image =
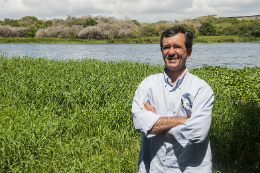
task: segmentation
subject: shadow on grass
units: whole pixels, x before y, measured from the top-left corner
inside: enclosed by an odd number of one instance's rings
[[[213,169],[216,172],[222,172],[226,173],[228,172],[255,173],[260,172],[260,140],[259,136],[260,130],[260,103],[256,101],[243,101],[236,99],[231,103],[225,103],[226,105],[223,114],[218,117],[213,117],[213,128],[210,133],[212,150],[213,156]]]

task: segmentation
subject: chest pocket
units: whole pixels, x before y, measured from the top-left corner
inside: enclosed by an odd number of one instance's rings
[[[179,106],[177,115],[183,117],[185,117],[190,118],[192,109],[191,103],[190,103],[189,99],[185,98],[181,98],[180,104]]]

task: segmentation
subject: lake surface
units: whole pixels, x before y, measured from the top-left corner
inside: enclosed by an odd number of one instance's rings
[[[32,57],[42,57],[50,59],[59,59],[61,60],[93,58],[101,60],[112,61],[117,61],[121,60],[134,61],[146,62],[154,64],[163,64],[163,61],[159,44],[0,44],[0,53],[5,54],[9,57],[18,56],[22,57],[26,55]],[[195,68],[205,66],[217,66],[235,68],[242,68],[246,66],[251,67],[257,66],[260,67],[260,43],[195,43],[193,46],[193,51],[191,57],[187,61],[187,68]]]

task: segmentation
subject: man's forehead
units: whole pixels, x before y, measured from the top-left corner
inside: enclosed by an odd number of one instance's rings
[[[183,33],[179,33],[173,36],[168,37],[164,37],[162,41],[163,41],[163,45],[169,44],[173,42],[176,44],[185,44],[185,35]]]

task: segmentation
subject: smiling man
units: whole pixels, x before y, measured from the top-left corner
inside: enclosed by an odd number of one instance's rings
[[[163,59],[165,63],[165,67],[162,73],[152,75],[143,80],[136,91],[132,106],[133,122],[136,130],[143,133],[140,151],[138,165],[138,172],[143,173],[153,172],[157,173],[161,172],[188,173],[210,173],[212,169],[211,152],[208,134],[211,122],[211,115],[214,98],[214,94],[211,88],[206,82],[191,74],[186,67],[186,60],[191,56],[192,48],[193,34],[181,27],[172,27],[163,32],[160,43]]]

